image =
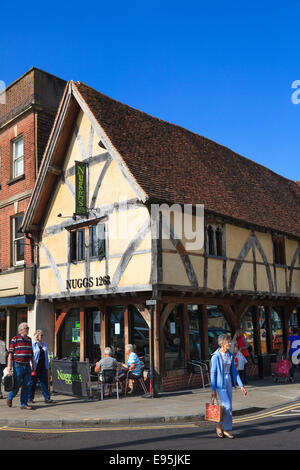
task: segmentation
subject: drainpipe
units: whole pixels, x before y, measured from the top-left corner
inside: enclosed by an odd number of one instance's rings
[[[34,258],[34,240],[28,232],[26,232],[26,237],[30,240],[31,254],[31,263],[33,268],[32,271],[32,276],[31,280],[32,286],[36,286],[37,271],[37,267]]]

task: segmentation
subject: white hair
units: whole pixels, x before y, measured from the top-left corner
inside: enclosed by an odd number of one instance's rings
[[[229,335],[225,334],[221,334],[220,336],[219,334],[218,341],[218,345],[221,346],[228,341],[231,341],[231,337],[230,339]]]
[[[28,326],[28,323],[26,322],[22,322],[24,323],[19,324],[18,329],[18,333],[19,333],[26,327],[24,326]]]
[[[131,351],[129,352],[133,352],[134,349],[132,344],[127,344],[126,346],[126,350]]]
[[[111,356],[112,354],[112,349],[110,347],[106,347],[104,350],[104,354]]]

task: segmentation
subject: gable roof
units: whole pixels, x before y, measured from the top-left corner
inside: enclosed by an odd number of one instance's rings
[[[153,117],[110,98],[78,81],[76,87],[95,117],[123,158],[134,177],[147,194],[149,198],[177,203],[196,204],[204,204],[206,210],[248,222],[255,225],[300,236],[300,188],[294,181],[287,179],[215,142],[175,125]]]
[[[289,234],[300,237],[300,188],[296,183],[277,174],[267,168],[244,157],[219,144],[176,125],[161,120],[119,102],[103,94],[80,82],[70,82],[66,87],[84,109],[104,133],[104,143],[109,145],[109,150],[113,149],[120,158],[121,164],[136,183],[136,187],[150,200],[184,204],[204,204],[205,210],[264,228]],[[43,163],[32,199],[23,221],[23,227],[25,231],[29,230],[35,208],[34,200],[38,199],[36,192],[42,193],[47,166],[54,163],[47,154],[51,148],[51,141],[57,132],[54,125],[45,154]],[[59,115],[63,107],[61,103],[55,123],[59,122]]]

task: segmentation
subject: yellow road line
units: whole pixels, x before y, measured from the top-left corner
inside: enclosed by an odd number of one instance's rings
[[[26,428],[22,428],[6,426],[0,427],[0,431],[9,431],[27,433],[53,434],[64,433],[77,433],[90,432],[113,431],[147,430],[160,429],[164,429],[191,428],[200,427],[196,424],[191,423],[191,424],[158,425],[138,426],[121,426],[117,427],[113,426],[88,428],[86,427],[67,429],[59,428],[61,429],[50,429]]]
[[[267,417],[269,417],[275,414],[280,414],[300,407],[300,402],[297,402],[297,404],[291,405],[286,406],[286,407],[275,409],[270,410],[257,415],[234,419],[232,423],[239,423],[261,419]]]

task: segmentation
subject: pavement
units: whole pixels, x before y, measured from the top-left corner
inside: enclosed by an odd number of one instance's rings
[[[121,396],[118,401],[116,396],[104,398],[103,402],[99,399],[95,388],[93,399],[89,400],[72,396],[52,394],[53,403],[45,405],[42,394],[37,390],[32,410],[21,410],[19,395],[13,400],[12,408],[8,407],[6,403],[7,393],[4,392],[4,399],[0,400],[0,427],[54,428],[81,427],[121,425],[140,425],[164,423],[168,424],[203,420],[205,413],[205,404],[210,401],[211,389],[207,388],[192,388],[175,392],[168,392],[162,393],[156,398],[145,398],[141,396]],[[245,398],[240,389],[233,389],[233,416],[246,415],[258,411],[271,408],[295,401],[300,400],[300,378],[296,377],[295,384],[275,383],[271,377],[263,380],[252,380],[246,387],[248,394]]]

